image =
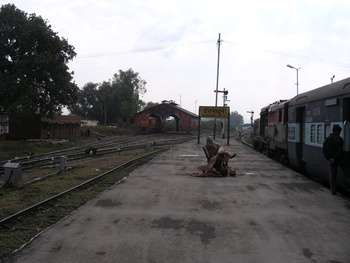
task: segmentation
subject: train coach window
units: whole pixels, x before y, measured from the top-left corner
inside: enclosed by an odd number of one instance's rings
[[[315,143],[316,141],[316,128],[314,124],[312,126],[311,124],[310,133],[310,139],[311,143]]]
[[[281,123],[282,123],[282,110],[281,108],[278,112],[278,122]]]
[[[323,137],[324,139],[323,134],[323,126],[320,124],[318,124],[317,127],[317,142],[318,144],[322,144],[323,142]]]

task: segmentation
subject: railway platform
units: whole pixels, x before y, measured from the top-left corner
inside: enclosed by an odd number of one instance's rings
[[[6,261],[6,263],[21,262],[48,262],[52,263],[71,262],[91,263],[95,262],[166,263],[193,262],[203,263],[236,262],[243,263],[286,262],[290,263],[329,262],[346,263],[350,262],[350,201],[338,195],[331,195],[329,189],[233,140],[226,146],[226,140],[216,140],[237,156],[228,163],[237,173],[235,177],[212,178],[206,177],[191,177],[191,173],[200,172],[206,164],[206,158],[202,149],[203,139],[201,144],[197,144],[197,140],[174,146],[131,174],[120,183],[112,187],[55,225],[43,232]]]

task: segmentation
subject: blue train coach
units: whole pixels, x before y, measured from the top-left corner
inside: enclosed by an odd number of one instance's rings
[[[304,170],[308,173],[328,182],[328,165],[323,155],[322,150],[323,143],[326,137],[331,133],[333,125],[337,124],[342,127],[342,131],[341,135],[344,140],[344,149],[346,156],[350,160],[350,77],[342,80],[298,95],[293,98],[289,101],[287,138],[289,162],[291,166]],[[338,176],[338,183],[340,187],[344,184],[343,180],[344,176]]]

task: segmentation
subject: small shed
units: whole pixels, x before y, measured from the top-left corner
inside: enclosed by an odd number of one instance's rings
[[[31,118],[19,118],[14,116],[10,116],[9,123],[9,139],[69,139],[76,138],[80,137],[81,116],[57,115],[53,116],[53,118],[43,117],[37,115]]]

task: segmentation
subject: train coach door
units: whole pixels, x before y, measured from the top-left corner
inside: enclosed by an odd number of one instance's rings
[[[300,167],[304,167],[305,155],[305,107],[301,107],[296,109],[296,123],[298,124],[299,128],[299,132],[298,136],[299,138],[299,142],[297,148],[297,160],[299,164]]]
[[[301,130],[300,129],[301,135],[301,146],[300,144],[301,150],[301,160],[304,161],[305,161],[305,108],[301,108],[300,110],[301,118],[300,126]]]
[[[343,110],[342,108],[343,114],[343,119],[344,127],[343,131],[344,141],[344,151],[349,152],[350,152],[350,98],[345,98],[343,101]]]

